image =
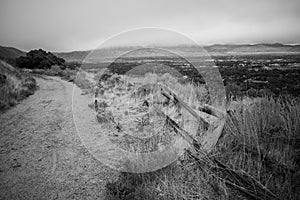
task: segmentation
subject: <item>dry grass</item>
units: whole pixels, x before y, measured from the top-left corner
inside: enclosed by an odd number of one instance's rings
[[[10,65],[2,61],[0,61],[0,110],[4,110],[9,108],[10,107],[15,105],[16,103],[30,95],[33,94],[36,89],[37,88],[35,79],[27,75],[23,74],[20,73],[20,72]]]
[[[30,70],[31,72],[31,73],[39,75],[56,76],[60,77],[64,80],[71,82],[75,81],[76,77],[76,75],[78,71],[77,69],[68,69],[70,68],[61,69],[63,68],[62,66],[54,65],[49,69],[34,69]]]
[[[278,97],[266,96],[262,98],[251,98],[245,97],[235,101],[231,100],[228,101],[228,112],[227,121],[221,136],[216,147],[208,157],[215,158],[221,161],[234,171],[245,177],[250,177],[263,187],[267,188],[280,199],[289,199],[294,200],[300,198],[299,188],[300,182],[299,164],[300,138],[300,103],[299,99],[284,96]],[[226,183],[222,176],[216,171],[211,169],[207,164],[207,160],[203,158],[198,162],[184,154],[177,162],[159,171],[144,174],[120,173],[119,179],[114,182],[107,183],[107,199],[246,199],[247,196],[237,191]],[[205,85],[181,84],[167,75],[164,77],[159,78],[154,75],[148,74],[146,77],[138,78],[119,77],[124,83],[135,82],[140,84],[151,83],[162,81],[176,92],[179,96],[193,108],[198,108],[198,106],[209,103],[209,95]],[[106,88],[112,91],[117,91],[117,88],[123,86],[117,85]],[[267,197],[262,194],[257,198],[264,199]]]
[[[215,153],[218,158],[224,162],[234,170],[241,171],[246,174],[253,177],[274,193],[281,199],[295,199],[299,198],[299,175],[299,152],[300,130],[300,103],[296,99],[283,97],[279,98],[267,97],[255,99],[249,99],[247,103],[240,101],[230,110],[227,122],[223,132],[223,136],[219,142]]]
[[[223,136],[211,156],[220,160],[235,171],[251,177],[255,179],[275,194],[280,199],[299,199],[299,150],[300,106],[298,101],[294,100],[287,102],[282,99],[267,98],[267,97],[248,105],[243,104],[237,110],[233,110],[229,116],[223,132]],[[169,167],[158,172],[149,173],[156,178],[151,179],[145,178],[143,184],[137,184],[138,191],[142,191],[147,194],[144,198],[137,195],[135,188],[133,193],[137,199],[244,199],[246,197],[227,186],[224,182],[218,175],[210,170],[205,164],[205,159],[200,166],[191,159],[186,156],[181,158],[182,163],[177,163],[173,167]],[[121,179],[116,182],[116,184],[125,183],[127,179],[140,180],[140,174],[122,174]],[[116,195],[117,199],[127,199]],[[111,189],[107,188],[110,195]],[[125,186],[121,184],[120,188]]]

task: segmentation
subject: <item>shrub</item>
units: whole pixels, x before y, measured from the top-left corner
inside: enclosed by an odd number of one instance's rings
[[[83,71],[79,72],[78,72],[75,80],[74,81],[77,86],[83,89],[91,89],[93,88],[93,84],[89,78],[87,77],[87,73]]]
[[[50,69],[52,65],[57,65],[64,66],[65,64],[65,60],[56,56],[50,52],[47,52],[41,49],[37,50],[32,50],[25,55],[27,56],[22,56],[16,59],[16,63],[17,67],[21,68],[34,69]]]
[[[36,79],[35,81],[35,79],[31,77],[27,77],[27,79],[26,77],[23,83],[23,86],[27,88],[29,89],[27,90],[33,91],[37,89]]]
[[[231,98],[229,97],[234,97],[234,98],[238,97],[242,95],[241,88],[240,86],[235,83],[228,83],[226,86],[226,95],[229,100]]]

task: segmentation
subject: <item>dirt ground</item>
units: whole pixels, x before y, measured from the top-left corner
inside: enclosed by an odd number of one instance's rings
[[[72,109],[72,94],[73,84],[54,77],[36,78],[40,88],[34,94],[23,101],[18,105],[5,112],[0,114],[0,199],[104,199],[104,186],[108,180],[112,180],[116,178],[117,172],[110,169],[102,164],[91,155],[83,145],[76,132],[73,120]]]

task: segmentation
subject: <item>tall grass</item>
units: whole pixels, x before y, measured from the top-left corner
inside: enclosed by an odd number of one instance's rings
[[[33,94],[37,87],[35,79],[27,75],[21,73],[13,67],[6,63],[2,61],[0,63],[1,70],[0,68],[0,110],[4,110],[9,108],[10,107],[15,105],[16,103],[30,95]]]
[[[239,106],[232,107],[229,113],[227,121],[221,137],[215,149],[210,156],[216,157],[235,171],[242,172],[246,176],[250,176],[258,181],[265,187],[272,191],[280,199],[299,199],[300,195],[299,191],[299,166],[300,112],[300,103],[295,99],[287,101],[282,98],[276,99],[272,97],[267,97],[258,99],[248,99],[246,103],[242,100],[235,102]],[[244,199],[245,197],[231,188],[225,185],[224,181],[206,167],[204,159],[200,165],[184,155],[178,162],[162,170],[144,175],[125,173],[121,173],[120,178],[117,182],[108,184],[107,192],[109,197],[113,196],[116,199],[126,199],[127,195],[112,195],[121,189],[126,191],[126,187],[131,189],[127,193],[138,199]],[[135,181],[140,181],[137,186]],[[148,176],[152,177],[150,180]]]
[[[284,97],[279,98],[269,97],[263,97],[265,98],[248,99],[246,106],[244,101],[238,101],[229,113],[228,119],[223,132],[223,136],[220,140],[214,154],[233,169],[243,172],[253,177],[274,193],[281,199],[295,199],[299,198],[299,186],[296,185],[299,178],[299,157],[300,125],[300,104],[298,100],[290,97],[288,99]]]
[[[225,126],[216,147],[208,156],[216,158],[228,166],[233,170],[253,179],[272,192],[280,199],[286,199],[295,200],[300,198],[300,175],[299,171],[300,157],[300,100],[293,97],[282,96],[280,97],[265,96],[258,98],[243,97],[237,100],[228,99],[228,113]],[[200,158],[200,163],[192,159],[184,154],[178,161],[167,167],[158,171],[144,174],[120,173],[119,179],[114,182],[107,183],[106,187],[107,199],[245,199],[246,197],[229,186],[225,184],[225,182],[217,172],[211,170],[206,164],[206,160]],[[172,89],[186,102],[193,108],[197,108],[199,105],[209,103],[210,99],[205,85],[197,85],[189,83],[181,84],[167,75],[160,80]],[[147,75],[141,78],[135,77],[134,82],[155,82],[159,79],[153,75]]]
[[[27,78],[23,80],[19,86],[15,87],[10,84],[2,84],[0,87],[0,110],[4,110],[9,108],[10,107],[15,105],[21,100],[33,94],[37,87],[36,84],[35,79],[31,78]]]

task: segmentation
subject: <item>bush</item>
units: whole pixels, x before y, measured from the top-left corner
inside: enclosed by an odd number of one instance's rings
[[[28,78],[25,78],[23,85],[25,87],[30,91],[33,91],[37,89],[36,79],[35,81],[35,79],[31,77],[26,77]]]
[[[81,64],[82,63],[76,62],[69,62],[65,64],[66,68],[70,69],[71,70],[75,70],[79,68],[80,68]]]
[[[74,81],[77,86],[82,89],[92,89],[93,87],[93,83],[88,79],[87,74],[86,72],[82,71],[80,72],[78,72],[78,73],[75,80]]]
[[[65,64],[65,60],[56,56],[50,52],[47,52],[41,49],[37,50],[32,50],[25,55],[27,56],[22,56],[16,59],[16,63],[17,67],[21,68],[34,69],[50,69],[52,65],[57,65],[64,66]]]
[[[231,98],[229,97],[234,97],[234,98],[238,97],[242,95],[241,88],[240,86],[235,83],[228,83],[226,86],[226,95],[229,100]]]
[[[53,75],[58,76],[63,76],[63,72],[62,67],[57,65],[53,65],[53,67],[52,65],[50,70]]]

